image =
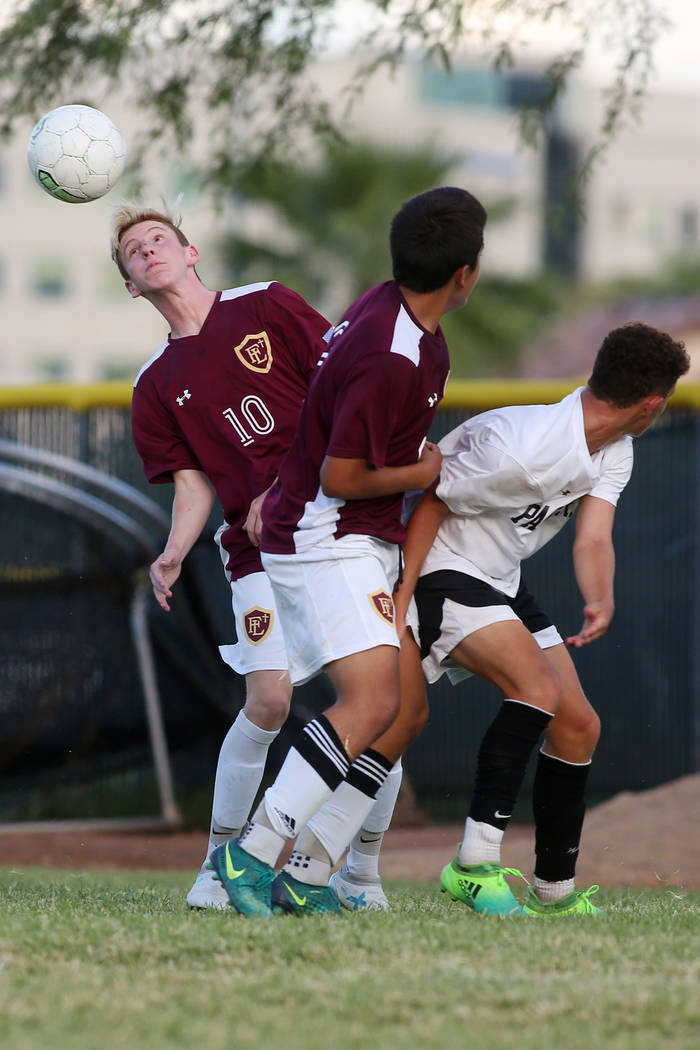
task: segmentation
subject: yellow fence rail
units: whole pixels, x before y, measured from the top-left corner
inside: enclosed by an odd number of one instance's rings
[[[101,407],[129,407],[132,394],[132,384],[121,380],[90,384],[45,383],[22,386],[0,387],[0,409],[14,409],[26,407],[62,407],[78,412]],[[448,385],[441,407],[445,409],[463,408],[473,410],[482,410],[512,404],[552,403],[559,400],[580,384],[575,381],[485,380],[453,380]],[[700,381],[681,381],[669,405],[670,409],[700,411]]]

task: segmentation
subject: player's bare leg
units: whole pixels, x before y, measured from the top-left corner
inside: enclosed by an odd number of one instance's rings
[[[504,876],[519,873],[501,866],[501,842],[513,812],[530,755],[549,723],[561,699],[562,684],[558,673],[529,631],[518,620],[506,620],[477,630],[462,640],[451,654],[461,665],[498,686],[505,695],[501,708],[483,738],[479,753],[473,794],[463,838],[456,858],[443,869],[441,880],[443,889],[475,911],[487,914],[513,915],[523,913]]]
[[[600,912],[589,900],[590,890],[577,893],[575,889],[575,870],[585,812],[585,789],[593,753],[600,734],[600,720],[583,692],[571,656],[564,645],[557,645],[545,651],[562,680],[562,699],[546,731],[544,744],[539,754],[533,790],[533,810],[536,828],[536,854],[535,881],[526,905],[526,913],[535,916],[558,916],[572,914],[594,914]]]
[[[309,823],[308,828],[320,843],[327,843],[329,860],[335,864],[345,848],[349,836],[353,835],[344,865],[330,880],[343,906],[352,910],[376,909],[384,910],[390,906],[381,886],[379,858],[383,838],[390,825],[402,779],[401,755],[422,731],[428,716],[427,697],[419,650],[409,630],[403,639],[399,657],[401,703],[398,715],[386,732],[373,743],[372,750],[385,758],[391,769],[374,802],[349,797],[336,799],[344,790],[344,784]],[[328,822],[327,808],[332,801],[341,805],[345,804],[340,821],[334,824]]]
[[[398,650],[392,645],[382,645],[329,663],[326,668],[339,700],[325,714],[312,720],[302,731],[290,750],[274,783],[266,792],[249,828],[236,844],[238,871],[246,853],[256,861],[254,877],[258,883],[258,864],[272,871],[286,840],[295,837],[332,793],[348,776],[352,766],[354,773],[353,787],[362,794],[373,796],[384,781],[391,767],[379,755],[365,754],[375,740],[391,723],[399,708]],[[244,877],[226,886],[235,908],[238,888],[245,885]],[[220,877],[224,877],[223,856],[217,856],[223,846],[212,857]],[[308,894],[296,894],[299,899],[310,899]],[[310,881],[319,876],[307,871]],[[269,894],[269,888],[263,887],[264,894]]]

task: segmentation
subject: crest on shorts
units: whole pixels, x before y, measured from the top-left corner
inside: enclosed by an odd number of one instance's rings
[[[257,334],[249,334],[233,349],[243,365],[253,371],[263,374],[270,371],[273,359],[270,341],[267,333],[264,331]]]
[[[369,598],[376,613],[386,622],[392,626],[394,623],[394,606],[392,597],[385,591],[381,590],[368,595]]]
[[[268,635],[273,625],[273,611],[255,607],[244,614],[243,619],[244,631],[249,642],[254,645],[261,643]]]

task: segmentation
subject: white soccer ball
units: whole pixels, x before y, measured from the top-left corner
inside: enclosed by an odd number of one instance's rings
[[[89,106],[72,104],[52,110],[39,120],[32,132],[28,148],[28,163],[33,176],[42,188],[53,197],[68,203],[81,203],[97,199],[112,189],[124,169],[126,150],[124,140],[118,128],[106,114]]]

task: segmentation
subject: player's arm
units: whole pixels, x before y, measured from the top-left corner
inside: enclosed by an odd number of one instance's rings
[[[201,533],[208,519],[215,500],[215,493],[212,485],[204,473],[194,469],[184,469],[173,472],[175,491],[172,509],[171,527],[167,542],[163,551],[150,567],[150,577],[155,597],[162,608],[169,612],[168,600],[172,595],[172,587],[180,575],[182,563]]]
[[[612,535],[615,507],[606,500],[588,495],[581,500],[576,517],[576,534],[573,549],[574,568],[579,588],[584,601],[584,623],[579,633],[566,639],[566,645],[578,648],[602,636],[606,631],[614,613],[614,601],[613,590],[615,566],[615,556]]]
[[[403,547],[404,564],[401,583],[394,593],[395,616],[397,629],[401,637],[405,627],[405,616],[416,586],[422,565],[433,543],[441,523],[452,513],[443,501],[436,495],[437,480],[423,496],[417,505],[408,523],[406,537]]]
[[[326,456],[321,467],[320,478],[323,491],[326,496],[345,500],[374,498],[402,493],[407,491],[424,489],[432,483],[439,474],[442,457],[437,445],[426,441],[419,460],[415,463],[403,466],[372,468],[365,459],[350,459]]]

